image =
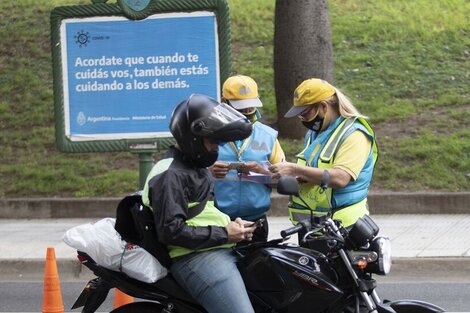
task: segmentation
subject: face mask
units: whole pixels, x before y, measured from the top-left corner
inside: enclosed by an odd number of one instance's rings
[[[254,113],[250,114],[244,114],[247,118],[249,121],[254,122],[257,120],[257,115],[255,111]]]
[[[256,108],[252,108],[252,110],[239,110],[239,112],[243,114],[243,115],[247,117],[247,119],[253,122],[257,120],[257,110]]]
[[[307,128],[315,132],[317,132],[321,130],[324,122],[324,118],[321,118],[318,113],[314,116],[314,118],[309,121],[302,121],[302,124]]]
[[[193,147],[193,151],[198,151],[197,156],[193,160],[194,165],[198,167],[208,167],[215,163],[215,162],[219,156],[219,152],[217,151],[211,151],[207,150],[202,141],[203,140],[199,141],[198,140],[198,145],[194,145]]]
[[[217,161],[218,157],[218,152],[207,152],[205,156],[204,157],[193,160],[193,163],[198,167],[203,168],[208,167],[212,165]]]
[[[205,146],[201,137],[197,138],[197,140],[193,141],[187,155],[191,158],[191,162],[196,166],[202,168],[208,167],[212,165],[217,161],[218,157],[218,151],[209,151]]]

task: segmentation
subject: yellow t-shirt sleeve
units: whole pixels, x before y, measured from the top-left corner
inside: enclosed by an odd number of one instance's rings
[[[270,164],[274,164],[285,161],[285,155],[282,149],[278,140],[277,138],[275,141],[271,155],[269,159]]]
[[[335,158],[333,162],[333,168],[339,168],[345,171],[349,174],[355,181],[366,162],[370,153],[371,149],[371,141],[369,137],[361,131],[356,130],[343,141],[336,154]]]

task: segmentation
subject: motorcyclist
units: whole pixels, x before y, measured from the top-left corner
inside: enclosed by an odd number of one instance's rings
[[[232,108],[205,95],[193,94],[187,99],[178,104],[173,112],[170,123],[170,130],[176,141],[176,145],[170,147],[164,158],[155,165],[148,176],[143,193],[143,203],[153,209],[158,240],[168,248],[168,253],[172,260],[171,272],[180,285],[210,313],[231,312],[248,313],[253,311],[244,283],[236,265],[237,257],[231,248],[236,243],[243,240],[251,240],[256,227],[248,227],[249,222],[239,218],[233,221],[225,214],[218,210],[214,204],[212,174],[207,168],[217,160],[219,143],[243,139],[251,134],[251,123],[241,114]]]

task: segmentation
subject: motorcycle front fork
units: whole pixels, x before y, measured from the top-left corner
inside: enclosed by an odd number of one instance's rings
[[[375,303],[380,303],[380,299],[374,289],[371,296],[365,291],[359,291],[360,295],[366,306],[369,312],[373,313],[377,313],[377,308]],[[352,278],[358,290],[361,290],[360,285],[360,281],[358,276],[351,264],[351,261],[347,255],[344,249],[340,249],[338,252],[340,257]],[[342,237],[341,233],[335,223],[332,220],[329,224],[335,233]]]
[[[381,301],[376,291],[374,289],[371,294],[371,296],[375,303],[377,304],[381,303]]]
[[[373,313],[377,313],[377,310],[376,303],[380,303],[380,299],[377,294],[375,290],[373,290],[370,296],[366,291],[359,291],[359,293],[367,308],[369,312]],[[353,280],[357,288],[360,290],[359,279],[358,275],[357,274],[354,270],[351,265],[351,262],[348,257],[346,253],[342,248],[338,252],[347,269]]]
[[[371,312],[377,312],[377,307],[376,305],[381,303],[381,301],[376,291],[377,290],[372,290],[372,291],[369,296],[369,294],[365,292],[361,292],[363,293],[362,297],[365,298],[369,299],[370,303],[370,307],[368,303],[368,308],[370,311]],[[372,297],[372,301],[370,301],[371,299]]]

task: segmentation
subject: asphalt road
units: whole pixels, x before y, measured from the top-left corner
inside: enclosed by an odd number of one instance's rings
[[[413,299],[431,302],[449,311],[456,312],[470,312],[470,280],[466,282],[452,282],[446,281],[434,282],[424,281],[411,282],[407,279],[401,281],[395,280],[389,283],[381,282],[378,287],[377,291],[381,299],[395,300],[400,299]],[[0,285],[0,312],[40,312],[42,305],[42,292],[43,284],[40,282],[2,282]],[[86,282],[66,282],[61,284],[61,287],[65,311],[71,311],[70,308]],[[100,312],[108,312],[112,309],[114,292],[111,291],[106,301],[99,309]],[[78,309],[73,312],[79,312]]]

